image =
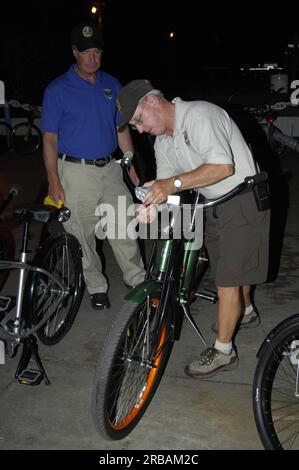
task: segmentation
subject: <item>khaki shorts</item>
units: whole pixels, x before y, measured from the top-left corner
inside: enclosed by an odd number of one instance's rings
[[[269,240],[270,214],[270,210],[260,212],[257,209],[253,192],[248,192],[237,196],[226,202],[214,208],[206,209],[205,242],[209,255],[210,264],[213,277],[217,287],[230,287],[248,284],[258,284],[266,281],[268,272]]]

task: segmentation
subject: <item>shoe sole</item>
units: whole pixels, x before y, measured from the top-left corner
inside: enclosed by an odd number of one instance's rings
[[[92,309],[94,310],[98,310],[96,311],[101,310],[105,310],[110,308],[111,306],[110,304],[109,306],[97,307],[93,307],[92,305]]]
[[[101,306],[102,307],[98,307],[94,306],[91,304],[91,308],[94,310],[102,310],[109,309],[111,306],[110,302],[109,304]]]
[[[192,378],[194,378],[203,379],[212,377],[221,372],[233,370],[237,368],[239,363],[239,362],[238,358],[236,361],[231,364],[228,365],[223,367],[220,367],[214,371],[204,374],[199,374],[190,372],[188,366],[185,367],[184,371],[186,375]]]

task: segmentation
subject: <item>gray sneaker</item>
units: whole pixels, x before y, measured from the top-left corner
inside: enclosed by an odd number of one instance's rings
[[[254,308],[253,312],[247,315],[242,314],[240,321],[239,321],[237,326],[240,329],[244,327],[245,328],[250,328],[257,327],[260,323],[260,317],[258,312]],[[212,331],[217,334],[218,332],[218,327],[217,322],[216,322],[211,325],[211,327]]]
[[[185,367],[185,373],[189,376],[196,378],[208,378],[214,376],[219,371],[225,371],[234,369],[238,367],[238,358],[235,350],[233,348],[231,353],[227,355],[219,351],[213,347],[210,347],[201,353],[198,361],[193,362]]]

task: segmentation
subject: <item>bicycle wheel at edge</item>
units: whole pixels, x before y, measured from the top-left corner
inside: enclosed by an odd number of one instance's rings
[[[298,382],[299,364],[299,315],[297,314],[284,321],[277,327],[274,335],[270,340],[266,348],[262,350],[256,369],[253,385],[253,406],[256,425],[261,439],[265,449],[271,450],[282,449],[299,449],[299,386]]]
[[[157,326],[160,318],[159,311],[160,295],[158,291],[150,295],[149,299],[141,303],[126,302],[116,319],[105,342],[96,371],[92,400],[92,413],[96,428],[103,437],[114,440],[123,439],[135,428],[151,401],[162,377],[172,349],[173,344],[168,335],[170,329],[166,319],[162,321],[160,328]],[[149,336],[150,351],[145,361],[146,351],[146,345],[147,332]],[[147,322],[147,310],[149,314],[149,322]]]
[[[16,152],[21,155],[28,155],[32,154],[38,150],[41,145],[42,139],[42,135],[40,129],[34,124],[24,122],[20,123],[13,127],[11,135],[11,145]]]
[[[82,269],[81,250],[80,244],[74,236],[64,233],[50,238],[44,243],[36,255],[32,264],[48,271],[55,276],[62,280],[69,290],[46,322],[37,331],[37,335],[41,342],[47,345],[53,345],[58,343],[67,333],[70,329],[74,321],[80,306],[84,290],[84,285]],[[59,286],[45,274],[33,272],[27,278],[28,308],[32,323],[36,324],[47,314],[49,309],[57,299],[61,292]]]

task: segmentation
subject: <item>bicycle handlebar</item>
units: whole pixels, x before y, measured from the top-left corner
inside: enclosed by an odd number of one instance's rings
[[[133,191],[135,190],[135,186],[132,181],[130,176],[130,172],[132,165],[132,159],[127,156],[123,156],[123,157],[120,162],[120,164],[123,170],[125,179],[128,185]]]
[[[227,193],[223,195],[218,198],[194,205],[191,205],[192,208],[201,208],[205,209],[207,208],[214,207],[223,203],[230,199],[239,193],[251,190],[255,185],[268,181],[268,176],[266,172],[260,172],[255,175],[251,176],[245,178],[244,181]],[[150,189],[145,187],[135,187],[135,193],[137,198],[142,201],[146,194]],[[169,206],[174,205],[179,205],[182,207],[185,205],[180,203],[179,204],[167,203]],[[194,188],[194,190],[200,193],[198,189]]]
[[[199,204],[200,207],[207,208],[214,207],[223,203],[230,199],[239,193],[251,190],[255,185],[268,181],[268,176],[266,172],[260,172],[255,175],[251,176],[245,178],[244,181],[227,193],[223,195],[218,198]]]

